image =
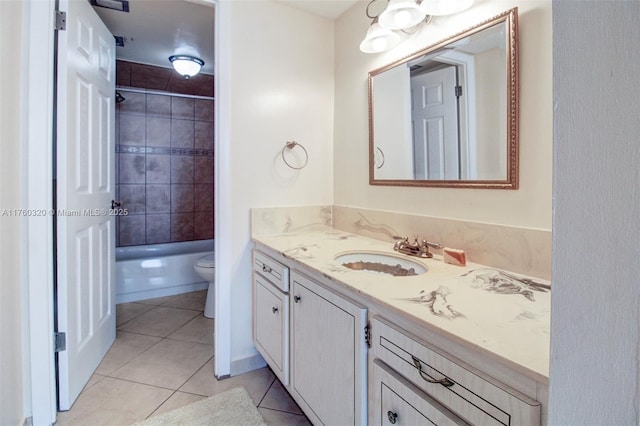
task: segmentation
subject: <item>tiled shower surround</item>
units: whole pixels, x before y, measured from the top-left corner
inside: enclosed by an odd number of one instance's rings
[[[125,98],[116,108],[116,138],[117,196],[123,209],[128,209],[128,216],[117,216],[117,246],[125,246],[208,239],[214,238],[213,216],[214,206],[214,165],[213,161],[214,137],[214,103],[212,99],[188,97],[179,95],[147,93],[118,89]]]

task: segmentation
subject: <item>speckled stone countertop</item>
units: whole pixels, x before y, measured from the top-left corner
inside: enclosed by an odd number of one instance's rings
[[[252,236],[253,240],[309,267],[364,299],[369,299],[388,308],[393,312],[422,322],[431,330],[481,352],[540,382],[548,383],[550,332],[550,282],[472,263],[463,267],[446,264],[437,254],[432,260],[398,254],[390,243],[363,237],[326,226],[305,232]],[[356,251],[376,252],[403,257],[426,266],[429,271],[420,275],[397,277],[387,274],[347,269],[335,260],[337,255]]]

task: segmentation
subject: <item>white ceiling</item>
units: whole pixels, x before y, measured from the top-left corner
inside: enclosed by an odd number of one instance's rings
[[[214,5],[204,0],[196,1],[174,0],[129,0],[129,13],[98,7],[94,8],[113,35],[125,36],[125,47],[116,47],[116,54],[119,59],[171,68],[168,57],[175,54],[187,54],[201,58],[205,63],[202,73],[214,74]]]
[[[175,54],[187,54],[201,58],[205,63],[202,72],[208,74],[214,74],[214,20],[215,12],[213,0],[129,0],[129,13],[93,6],[112,34],[125,37],[125,47],[116,47],[116,54],[119,59],[171,68],[168,57]],[[359,0],[276,0],[282,3],[301,9],[313,14],[335,19],[355,4]]]
[[[333,19],[337,18],[359,1],[360,0],[276,0],[281,3],[284,3],[296,8],[321,16]]]

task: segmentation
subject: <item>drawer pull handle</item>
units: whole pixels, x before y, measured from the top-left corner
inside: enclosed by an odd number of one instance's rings
[[[294,302],[297,303],[301,300],[301,297],[297,295],[295,296],[294,297]]]
[[[416,368],[417,368],[422,379],[430,383],[440,384],[446,387],[450,387],[455,384],[453,381],[446,377],[442,379],[438,380],[430,378],[422,369],[420,360],[414,356],[412,356],[412,360]]]
[[[387,415],[388,419],[391,424],[395,424],[398,416],[397,413],[393,412],[389,410],[387,413]]]
[[[278,308],[276,307],[272,307],[272,311],[274,314],[278,312]]]
[[[272,269],[266,265],[264,263],[262,267],[263,272],[267,273],[271,273],[272,271]]]

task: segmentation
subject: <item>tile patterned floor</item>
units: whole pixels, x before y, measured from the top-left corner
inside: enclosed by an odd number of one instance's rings
[[[58,414],[56,425],[125,426],[239,386],[245,387],[268,425],[311,425],[308,420],[269,369],[265,368],[219,381],[213,375],[213,320],[203,317],[206,290],[174,296],[116,305],[117,339],[70,410]]]

